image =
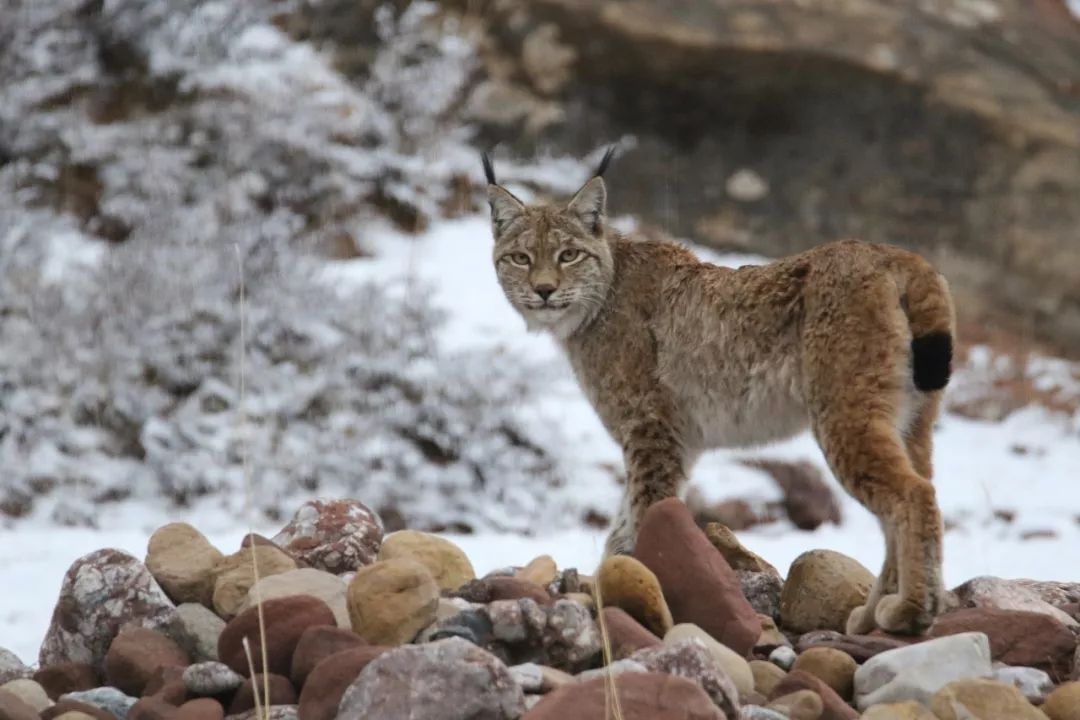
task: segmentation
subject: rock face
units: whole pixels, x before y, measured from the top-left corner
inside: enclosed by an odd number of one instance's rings
[[[383,525],[378,515],[357,500],[341,499],[337,500],[312,500],[301,506],[292,519],[272,540],[286,551],[312,567],[336,574],[356,570],[375,561],[378,554],[383,535]]]
[[[742,594],[738,579],[721,554],[696,525],[690,512],[679,498],[669,498],[651,506],[642,521],[634,556],[653,572],[659,581],[674,621],[694,623],[740,655],[747,655],[760,634],[761,626],[754,610]]]
[[[396,645],[412,641],[418,632],[435,620],[439,596],[438,587],[425,566],[413,560],[395,559],[378,562],[360,569],[349,584],[347,592],[348,606],[352,629],[369,643],[375,644]]]
[[[926,704],[937,690],[953,680],[984,676],[990,673],[990,645],[985,633],[970,632],[928,641],[907,647],[884,652],[870,659],[856,671],[854,679],[855,703],[862,710],[875,704],[913,700]]]
[[[972,717],[981,720],[1045,720],[1046,716],[1030,704],[1014,686],[976,677],[952,682],[945,686],[934,695],[930,703],[930,708],[936,716],[942,720],[967,720]]]
[[[598,570],[597,582],[604,604],[621,608],[648,630],[661,637],[673,627],[673,620],[656,575],[633,557],[616,555],[605,559]]]
[[[624,720],[734,720],[738,716],[726,715],[714,705],[699,685],[687,679],[662,673],[640,673],[626,679],[615,679],[615,686]],[[585,682],[566,685],[548,694],[524,716],[521,720],[575,720],[587,718],[604,718],[605,712],[607,678],[598,677]]]
[[[524,698],[521,688],[515,683],[506,666],[491,654],[459,638],[449,638],[428,644],[402,647],[385,653],[366,666],[342,697],[338,714],[339,720],[358,720],[376,717],[387,720],[464,720],[481,717],[497,720],[514,720],[524,713]]]
[[[39,654],[39,663],[44,666],[70,661],[88,663],[101,670],[110,644],[123,625],[131,623],[150,628],[161,628],[169,622],[176,609],[144,565],[135,558],[118,550],[104,549],[89,554],[75,561],[65,575],[55,610]]]
[[[1028,327],[1045,339],[1080,347],[1080,251],[1073,232],[1080,222],[1080,121],[1073,98],[1080,71],[1080,39],[1064,2],[1013,1],[900,3],[878,0],[826,3],[687,0],[679,3],[647,2],[613,5],[605,0],[517,0],[502,3],[484,18],[491,37],[484,63],[501,69],[483,84],[515,102],[475,100],[478,107],[498,107],[497,116],[479,116],[486,139],[513,142],[516,152],[531,158],[541,146],[576,155],[595,149],[596,137],[634,134],[637,144],[619,159],[619,202],[676,235],[778,257],[843,236],[900,244],[930,255],[950,279],[962,320],[1000,319],[1018,329]],[[529,78],[526,46],[543,29],[559,45],[565,80],[551,93]],[[442,0],[447,7],[466,8],[466,0]],[[682,178],[694,178],[693,188],[673,187]],[[574,130],[584,126],[598,129],[584,137]],[[904,117],[902,125],[882,120]]]
[[[786,629],[798,632],[817,630],[844,631],[850,611],[865,603],[874,578],[873,574],[855,560],[836,552],[827,550],[814,550],[802,554],[791,564],[780,600],[781,625]]]
[[[171,523],[156,530],[148,542],[146,566],[170,598],[177,604],[192,602],[209,606],[212,602],[214,578],[214,568],[224,556],[197,529],[186,523]]]
[[[1072,670],[1077,643],[1074,633],[1051,616],[1040,613],[982,608],[973,608],[951,612],[939,617],[930,631],[931,636],[942,637],[959,633],[982,632],[989,637],[992,660],[1010,665],[1034,667],[1045,671],[1059,681],[1068,679]]]
[[[441,590],[453,591],[475,578],[475,572],[468,558],[463,551],[452,542],[433,534],[410,530],[401,530],[385,537],[378,554],[378,560],[385,560],[401,558],[417,561],[426,567]]]

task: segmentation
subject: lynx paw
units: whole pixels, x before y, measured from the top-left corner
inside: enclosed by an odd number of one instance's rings
[[[876,625],[886,632],[908,635],[917,635],[921,634],[932,625],[938,610],[939,603],[936,597],[928,607],[909,599],[905,599],[897,594],[883,596],[873,614]]]
[[[874,608],[867,605],[863,605],[852,610],[847,620],[845,630],[848,635],[858,635],[867,634],[877,627],[874,617]]]

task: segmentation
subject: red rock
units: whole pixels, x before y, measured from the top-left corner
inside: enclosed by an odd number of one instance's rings
[[[105,673],[108,684],[134,697],[140,697],[152,675],[161,668],[173,666],[185,666],[190,663],[187,654],[174,641],[157,631],[145,628],[128,626],[123,629],[110,645],[105,661]]]
[[[0,720],[39,720],[39,716],[36,710],[25,702],[18,696],[8,691],[0,690]]]
[[[133,705],[128,713],[127,720],[170,720],[178,708],[176,706],[166,702],[157,696],[143,697]]]
[[[41,720],[51,720],[67,712],[72,711],[85,713],[98,720],[116,720],[115,715],[88,703],[72,700],[59,700],[52,706],[41,711],[40,716]],[[129,719],[132,717],[129,712]]]
[[[169,720],[223,720],[225,713],[221,704],[216,700],[209,698],[199,698],[185,703],[172,713]]]
[[[623,659],[641,649],[660,645],[663,641],[648,630],[622,609],[608,606],[602,610],[603,617],[611,645],[612,660]]]
[[[341,698],[345,691],[367,665],[381,654],[394,648],[386,646],[362,646],[336,653],[323,660],[309,674],[301,692],[299,702],[299,715],[304,720],[332,720],[336,717]]]
[[[679,498],[669,498],[650,506],[641,524],[634,556],[657,575],[675,623],[689,622],[696,624],[716,639],[741,655],[746,656],[761,633],[761,624],[754,609],[742,594],[738,578],[722,555],[696,525],[688,509]]]
[[[258,673],[252,678],[248,678],[235,694],[228,708],[228,715],[234,715],[243,713],[255,708],[255,693],[258,692],[261,703],[265,705],[294,705],[297,701],[296,691],[291,682],[287,677],[275,674],[265,675]],[[266,682],[269,682],[269,694],[265,694]]]
[[[984,632],[990,641],[992,659],[1009,665],[1033,667],[1046,671],[1057,683],[1070,679],[1078,639],[1073,632],[1053,618],[1041,613],[987,608],[971,608],[958,610],[940,616],[930,630],[932,638],[972,631]]]
[[[98,670],[102,669],[109,646],[122,627],[130,623],[154,629],[167,625],[176,609],[172,603],[144,565],[131,555],[114,549],[103,549],[77,559],[66,572],[55,609],[39,654],[39,665],[44,667],[70,661],[89,664]]]
[[[839,524],[842,519],[839,505],[829,485],[824,481],[818,468],[809,462],[790,462],[766,460],[755,460],[744,463],[748,466],[762,470],[772,477],[784,494],[784,510],[793,524],[798,528],[804,530],[813,530],[827,522]]]
[[[529,598],[543,606],[550,606],[553,602],[550,593],[543,587],[530,581],[515,577],[490,575],[483,578],[470,581],[450,595],[454,597],[459,597],[470,602],[486,604],[498,600],[512,600],[524,598]]]
[[[662,673],[635,673],[616,677],[614,682],[624,720],[725,720],[723,713],[715,706],[702,688],[690,680]],[[522,720],[598,720],[605,717],[606,706],[606,678],[598,677],[586,682],[565,685],[544,696],[540,702],[523,716]]]
[[[799,670],[793,670],[786,675],[773,689],[769,696],[770,700],[804,689],[813,691],[821,697],[824,707],[824,711],[818,720],[855,720],[859,719],[859,713],[845,702],[836,692],[823,681],[810,673]]]
[[[298,595],[271,599],[262,603],[266,645],[267,667],[271,673],[286,675],[290,672],[293,654],[303,632],[310,627],[323,625],[336,626],[336,619],[333,612],[325,602],[311,596]],[[258,607],[253,607],[244,611],[228,622],[219,638],[218,651],[220,660],[241,675],[250,676],[250,671],[243,647],[243,638],[248,637],[256,673],[264,670],[260,640]]]
[[[356,570],[375,561],[382,541],[383,527],[378,515],[358,501],[347,499],[334,500],[312,500],[301,506],[292,519],[272,540],[285,551],[312,567],[337,574]]]
[[[143,690],[143,696],[153,696],[169,704],[179,706],[187,699],[188,694],[182,679],[184,667],[180,666],[161,666],[152,673]]]
[[[306,629],[301,635],[293,654],[290,673],[290,677],[295,687],[302,688],[310,672],[324,659],[338,652],[354,647],[368,645],[361,637],[352,631],[342,628],[327,626],[313,626]]]
[[[33,679],[43,687],[50,699],[55,701],[62,695],[72,692],[92,689],[101,685],[99,676],[94,667],[87,663],[63,662],[43,667],[34,673]]]
[[[807,633],[800,636],[796,643],[796,650],[801,653],[812,647],[828,647],[843,651],[852,657],[860,664],[879,653],[906,646],[919,641],[919,638],[878,635],[847,635],[834,631],[820,630]]]

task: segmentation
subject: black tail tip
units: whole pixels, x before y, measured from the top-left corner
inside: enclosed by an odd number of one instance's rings
[[[936,332],[914,338],[911,343],[913,380],[917,389],[924,392],[940,390],[946,386],[950,378],[953,348],[951,335],[944,332]]]

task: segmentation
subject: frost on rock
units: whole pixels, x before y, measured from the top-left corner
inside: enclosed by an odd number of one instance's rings
[[[519,426],[513,412],[530,368],[508,366],[485,353],[448,355],[433,338],[440,320],[419,284],[387,281],[363,287],[328,287],[324,256],[362,253],[367,237],[390,223],[415,230],[449,201],[457,179],[476,170],[467,127],[451,118],[474,76],[472,40],[431,3],[415,2],[399,13],[389,5],[356,10],[355,27],[374,34],[368,56],[347,63],[315,19],[326,3],[115,0],[104,2],[21,3],[0,29],[0,365],[0,519],[33,515],[72,525],[95,524],[95,506],[143,496],[185,506],[218,496],[227,510],[240,512],[246,454],[260,511],[274,519],[311,497],[356,497],[377,511],[393,507],[414,527],[525,529],[562,518],[565,508],[544,498],[562,480],[551,458]]]

